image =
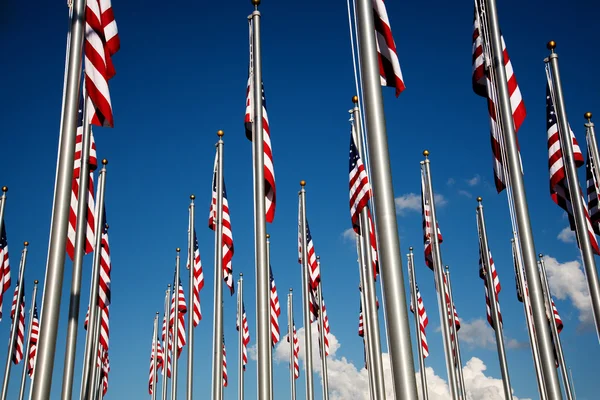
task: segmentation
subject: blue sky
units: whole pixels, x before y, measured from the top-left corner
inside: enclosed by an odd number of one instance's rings
[[[197,195],[197,231],[207,284],[201,294],[204,319],[196,330],[195,391],[197,397],[210,394],[214,233],[207,226],[216,130],[225,130],[225,172],[235,246],[232,270],[245,273],[245,300],[253,344],[256,336],[255,309],[251,145],[244,136],[243,121],[248,58],[248,28],[246,18],[253,8],[248,2],[195,2],[113,1],[122,47],[114,57],[117,74],[110,83],[116,128],[94,130],[99,157],[109,159],[106,198],[112,256],[111,369],[108,399],[146,399],[153,315],[163,307],[164,289],[172,279],[176,247],[186,248],[188,195]],[[503,288],[500,296],[507,338],[527,342],[522,306],[516,301],[510,251],[510,224],[505,194],[494,193],[486,102],[471,91],[472,3],[428,2],[386,2],[407,89],[396,100],[392,89],[383,89],[395,194],[396,198],[420,193],[419,163],[423,149],[430,149],[434,190],[446,200],[438,209],[444,263],[451,265],[456,306],[463,321],[474,326],[471,336],[462,332],[463,363],[476,356],[487,365],[486,376],[500,377],[496,353],[476,327],[486,313],[481,281],[477,274],[476,196],[483,196],[490,244]],[[286,327],[285,295],[289,286],[300,294],[300,269],[296,259],[297,192],[301,178],[307,182],[307,213],[317,253],[321,256],[324,290],[332,332],[341,345],[334,356],[361,367],[363,354],[357,333],[358,277],[354,244],[342,235],[351,226],[348,207],[348,112],[355,91],[345,2],[297,3],[266,1],[261,7],[264,80],[271,128],[278,194],[275,223],[267,227],[272,239],[272,263],[283,309],[279,325]],[[580,143],[584,143],[583,112],[600,112],[600,83],[593,79],[598,51],[593,17],[600,11],[597,4],[578,5],[554,0],[523,2],[509,0],[499,3],[500,22],[528,113],[519,135],[536,249],[557,259],[553,284],[561,296],[556,303],[566,327],[561,335],[568,364],[572,367],[578,399],[595,398],[595,360],[600,356],[596,333],[585,321],[586,303],[576,264],[558,265],[580,259],[577,247],[556,238],[568,222],[549,196],[545,120],[545,43],[556,39],[569,121]],[[5,218],[14,277],[23,240],[31,242],[26,275],[28,300],[33,280],[44,278],[56,162],[68,11],[64,2],[40,2],[34,12],[20,3],[5,2],[0,13],[0,47],[6,56],[0,66],[3,79],[0,184],[9,186]],[[445,369],[432,274],[423,264],[420,210],[399,210],[398,221],[403,261],[410,245],[415,247],[418,282],[431,320],[428,335],[431,355],[426,364],[445,380]],[[518,347],[507,352],[515,396],[535,398],[537,391],[529,349]],[[225,333],[231,386],[225,389],[225,399],[236,399],[235,298],[225,298]],[[60,395],[71,269],[67,261],[52,394],[53,399]],[[286,398],[288,391],[287,363],[274,364],[274,398]],[[246,373],[247,399],[256,398],[256,363],[251,360]],[[91,256],[87,256],[82,289],[85,303],[88,297]],[[9,397],[16,396],[21,366],[13,369]],[[8,340],[10,320],[0,322],[0,340]],[[84,339],[81,334],[75,375],[79,378]],[[299,295],[294,308],[297,326],[302,322]],[[297,393],[305,393],[302,371]],[[320,379],[316,377],[316,398],[320,398]],[[0,360],[4,361],[6,346],[0,346]],[[5,295],[5,311],[13,293]]]

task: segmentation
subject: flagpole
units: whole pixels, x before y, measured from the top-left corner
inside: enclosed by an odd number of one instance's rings
[[[212,400],[220,400],[222,397],[223,375],[222,377],[223,359],[223,295],[223,243],[222,239],[223,233],[223,138],[224,132],[220,129],[217,133],[219,139],[217,143],[217,159],[216,194],[217,198],[215,222],[216,226],[215,235],[215,272],[214,291],[215,295],[214,304],[213,343],[212,387]]]
[[[0,198],[0,233],[3,232],[4,224],[4,217],[6,198],[6,192],[8,191],[8,187],[3,185],[2,190],[2,195]]]
[[[90,367],[90,378],[91,384],[89,387],[89,400],[95,400],[97,395],[99,382],[100,372],[102,368],[102,357],[99,357],[98,354],[100,352],[99,345],[100,330],[101,330],[102,313],[99,307],[96,314],[95,326],[93,334],[92,345],[92,355]]]
[[[364,288],[364,270],[363,265],[364,261],[363,254],[363,243],[360,238],[360,235],[356,234],[356,239],[358,259],[359,275],[359,291],[360,289],[361,310],[363,314],[363,348],[365,359],[365,367],[367,371],[369,379],[369,389],[371,398],[373,398],[373,392],[375,389],[376,384],[374,374],[374,369],[371,356],[369,358],[369,353],[371,346],[371,338],[370,333],[366,324],[368,310],[366,310],[366,298]]]
[[[169,352],[168,348],[169,344],[169,331],[168,327],[169,321],[169,312],[170,290],[170,284],[168,284],[165,297],[164,311],[165,325],[165,333],[163,343],[163,369],[162,392],[162,400],[167,400],[167,395],[168,387],[167,383],[168,379],[169,359]]]
[[[450,301],[449,308],[452,318],[453,323],[449,326],[455,339],[456,351],[456,362],[454,366],[456,370],[456,376],[458,388],[460,392],[462,399],[466,399],[466,390],[463,373],[462,366],[462,361],[460,347],[460,343],[458,335],[458,331],[456,327],[456,317],[454,313],[455,308],[453,300],[452,289],[450,278],[449,266],[447,264],[445,267],[445,276],[447,281],[448,287],[448,294]]]
[[[442,332],[444,340],[445,358],[448,374],[449,388],[454,400],[458,400],[458,392],[456,372],[454,366],[454,361],[452,355],[452,341],[451,337],[452,333],[449,320],[450,318],[454,321],[454,310],[446,305],[446,285],[444,285],[444,275],[441,255],[437,231],[437,219],[430,172],[429,152],[426,149],[423,153],[426,159],[420,163],[426,177],[426,193],[423,194],[430,200],[431,239],[432,252],[434,268],[435,283],[437,287],[438,301]],[[453,316],[449,318],[448,314]]]
[[[190,195],[189,216],[188,252],[189,268],[189,299],[190,310],[188,314],[188,334],[187,349],[188,353],[187,364],[187,376],[186,399],[189,400],[193,400],[193,388],[194,344],[194,329],[193,322],[195,290],[195,242],[194,238],[195,226],[195,206],[194,202],[195,198],[194,194]]]
[[[10,378],[11,366],[17,338],[17,328],[19,324],[20,313],[22,304],[21,299],[23,295],[23,280],[26,263],[29,242],[25,241],[24,244],[24,248],[22,251],[19,270],[19,279],[17,283],[18,287],[17,296],[17,303],[15,306],[15,311],[11,327],[8,352],[7,353],[7,359],[5,369],[4,378],[0,400],[6,400],[7,398],[8,386]]]
[[[152,395],[151,399],[156,400],[157,384],[158,380],[157,361],[158,351],[157,347],[158,341],[158,320],[159,312],[156,313],[154,320],[154,325],[153,342],[152,346],[153,348],[152,352],[153,356],[153,374],[152,378],[153,382],[152,391]]]
[[[95,362],[97,355],[97,347],[94,340],[99,311],[97,306],[98,300],[102,238],[104,204],[107,160],[103,158],[102,162],[103,166],[99,173],[98,184],[96,199],[95,241],[93,258],[92,277],[89,305],[89,319],[85,345],[83,369],[82,374],[81,392],[80,396],[82,400],[88,399],[93,390],[93,374]]]
[[[414,268],[414,262],[413,247],[409,247],[409,254],[407,255],[408,261],[409,279],[411,291],[410,293],[414,310],[413,312],[415,319],[415,329],[417,336],[417,344],[419,356],[420,371],[423,399],[424,400],[429,400],[424,356],[422,344],[422,337],[421,326],[417,294],[416,275]]]
[[[238,338],[239,355],[238,378],[238,400],[244,400],[244,372],[243,349],[243,329],[244,331],[243,322],[243,273],[241,273],[238,282],[238,291],[237,308],[238,312],[237,319],[237,324],[239,329]]]
[[[320,349],[322,376],[322,400],[329,400],[328,378],[327,361],[325,342],[324,322],[323,317],[323,309],[322,286],[322,281],[320,281],[317,288],[318,292],[317,296],[319,300],[319,325],[320,345]],[[321,271],[320,266],[320,258],[321,257],[317,256],[317,262],[319,271]]]
[[[302,240],[302,273],[303,315],[305,331],[305,364],[306,400],[314,400],[313,374],[312,343],[312,328],[310,320],[310,303],[308,290],[310,285],[307,245],[307,238],[305,188],[306,182],[304,180],[300,181],[301,189],[299,193],[300,201],[300,228]]]
[[[591,154],[589,155],[592,157],[594,165],[596,169],[596,173],[599,173],[598,168],[600,168],[600,157],[598,151],[598,149],[595,132],[595,128],[594,124],[591,120],[592,116],[592,112],[587,112],[583,115],[587,122],[583,125],[586,127],[586,134],[587,142],[589,143],[588,150]],[[0,230],[1,232],[1,225]]]
[[[478,196],[477,217],[479,235],[481,239],[482,253],[482,261],[486,277],[485,281],[490,305],[492,322],[496,338],[496,342],[502,377],[504,393],[506,399],[512,398],[512,392],[506,355],[504,344],[503,327],[499,317],[499,310],[495,284],[490,261],[490,253],[488,243],[485,221],[482,203],[482,198]]]
[[[573,400],[573,397],[567,369],[561,342],[557,327],[556,321],[554,317],[554,311],[552,307],[552,298],[547,278],[544,257],[540,252],[539,257],[539,264],[541,272],[542,284],[543,289],[546,295],[549,314],[549,318],[557,355],[557,357],[561,370],[565,392],[566,396],[568,400]]]
[[[293,289],[290,287],[288,297],[288,337],[290,345],[290,376],[291,396],[291,400],[296,400],[296,390],[295,373],[294,352],[293,319]]]
[[[571,368],[569,368],[569,372],[571,383],[573,387],[573,391],[574,399],[576,400],[576,396],[574,382]]]
[[[28,368],[30,343],[31,341],[32,326],[35,304],[37,296],[37,289],[39,281],[35,279],[33,290],[32,299],[30,311],[29,322],[26,345],[23,357],[24,365],[21,380],[20,389],[19,400],[23,400],[24,398],[26,377]]]
[[[270,398],[273,399],[273,370],[272,355],[272,351],[270,352],[271,356],[269,358],[269,374],[270,390],[271,390],[270,394]],[[270,234],[266,233],[266,257],[267,259],[266,264],[269,268],[269,272],[271,267],[270,260]],[[270,281],[269,284],[269,300],[270,308],[269,306],[270,313],[272,312],[271,299],[271,292]],[[272,333],[271,331],[270,338],[270,349],[272,349],[274,345],[273,340]],[[270,327],[272,330],[272,322]]]
[[[176,248],[176,264],[175,271],[174,296],[174,313],[173,318],[174,318],[172,330],[173,330],[173,363],[171,387],[171,400],[177,400],[177,384],[178,362],[178,350],[179,316],[179,298],[180,264],[180,248]]]

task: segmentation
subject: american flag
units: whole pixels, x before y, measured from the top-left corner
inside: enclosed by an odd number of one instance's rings
[[[452,324],[452,313],[450,310],[451,299],[449,293],[449,288],[447,282],[446,276],[444,274],[443,283],[444,281],[445,290],[445,294],[448,316],[450,324]],[[453,313],[454,321],[456,328],[457,333],[460,330],[461,326],[459,317],[454,303],[452,301],[453,309]]]
[[[226,191],[225,183],[223,180],[222,220],[222,231],[223,261],[223,274],[224,280],[230,290],[230,294],[233,295],[234,291],[233,275],[231,262],[234,252],[234,248],[229,209]],[[209,214],[208,227],[216,232],[217,230],[217,217],[218,213],[217,206],[217,190],[216,186],[217,180],[217,158],[216,156],[212,187],[212,199]]]
[[[428,198],[425,181],[424,172],[422,169],[421,174],[421,181],[422,185],[421,190],[423,227],[424,233],[424,252],[426,265],[432,270],[434,270],[433,253],[432,241],[431,239],[433,234],[432,229],[433,223],[431,213],[431,200]],[[436,220],[436,224],[438,241],[441,244],[443,240],[439,226]]]
[[[0,321],[2,317],[2,306],[4,293],[5,293],[10,289],[11,283],[10,267],[8,246],[6,233],[5,224],[2,225],[2,230],[0,234],[0,299]]]
[[[85,57],[85,83],[91,105],[89,109],[94,111],[90,113],[90,121],[93,125],[114,127],[112,108],[108,82],[116,73],[112,61],[112,56],[120,49],[120,41],[112,7],[110,0],[88,0],[85,15],[86,20],[84,49]]]
[[[593,229],[596,234],[600,234],[600,210],[598,201],[600,193],[599,179],[598,172],[598,168],[594,163],[593,159],[591,156],[591,144],[588,139],[588,148],[586,164],[587,197],[589,213]]]
[[[319,314],[319,305],[317,299],[317,291],[318,290],[312,289],[309,284],[308,290],[309,296],[309,304],[310,318],[311,322],[316,320],[318,318]]]
[[[39,334],[39,316],[37,306],[37,302],[35,302],[34,307],[33,316],[31,324],[31,332],[29,348],[29,357],[27,371],[30,377],[34,376],[33,375],[35,366],[37,350],[37,346]]]
[[[89,322],[89,306],[88,304],[88,309],[86,313],[86,316],[84,322],[84,329],[87,330]]]
[[[553,299],[551,305],[553,314],[556,324],[558,333],[562,333],[561,332],[564,326],[563,322],[558,312]]]
[[[362,306],[362,301],[359,306],[359,319],[358,332],[358,336],[363,337],[364,337],[364,320]]]
[[[324,342],[325,356],[329,356],[329,343],[328,336],[330,332],[329,320],[327,315],[326,310],[325,302],[323,298],[321,298],[322,306],[322,311],[319,317],[323,319],[323,326],[324,334],[323,332]],[[323,348],[322,344],[320,342],[320,347]],[[318,329],[320,330],[320,325],[318,325]]]
[[[271,326],[272,342],[272,346],[279,342],[280,336],[280,330],[279,326],[278,319],[281,313],[279,300],[277,290],[272,271],[272,269],[270,266],[270,293],[271,315]]]
[[[293,321],[293,362],[294,374],[294,378],[297,379],[299,378],[299,363],[298,359],[299,355],[299,341],[296,332],[295,324]],[[288,334],[287,340],[289,343],[290,339],[289,336]]]
[[[243,370],[245,370],[248,361],[247,356],[247,347],[250,341],[249,327],[248,324],[247,317],[244,304],[242,302],[242,341],[243,345],[242,349],[243,361]],[[237,316],[236,318],[236,330],[240,331],[239,324]],[[239,314],[239,309],[238,312]]]
[[[187,307],[183,287],[179,279],[178,290],[178,301],[177,324],[178,343],[177,352],[177,357],[179,358],[183,347],[186,343],[185,321],[184,317],[187,312]],[[173,328],[175,316],[175,309],[176,293],[175,289],[172,294],[169,321],[169,331],[170,335],[173,335]],[[171,354],[173,340],[171,339],[169,343],[169,349]]]
[[[482,253],[482,247],[480,244],[479,272],[479,277],[483,280],[484,286],[486,305],[487,320],[491,327],[495,329],[492,317],[491,306],[488,290],[487,283],[487,277],[483,262]],[[497,307],[498,307],[498,318],[501,325],[503,324],[499,301],[498,296],[501,290],[501,287],[498,276],[492,256],[490,250],[489,255],[489,260],[491,267],[491,271]]]
[[[514,241],[512,246],[513,260],[514,272],[515,276],[516,288],[517,300],[520,302],[524,302],[524,291],[522,285],[520,281],[518,272],[520,267],[517,257],[516,251],[518,251],[515,246]]]
[[[25,326],[25,304],[24,289],[21,294],[20,301],[18,301],[18,293],[21,282],[18,282],[15,288],[12,304],[11,311],[11,317],[13,325],[15,322],[15,316],[17,305],[19,302],[19,316],[17,324],[16,337],[12,360],[14,364],[18,364],[23,358],[24,350]]]
[[[167,377],[170,378],[171,376],[171,366],[172,344],[172,331],[170,328],[168,332],[168,336],[169,344],[167,345],[165,344],[167,337],[166,338],[167,332],[167,315],[163,315],[162,333],[161,338],[164,344],[163,349],[163,369],[161,373],[164,377],[165,369],[167,372]],[[164,367],[166,362],[166,368]]]
[[[566,170],[563,159],[560,137],[554,103],[550,86],[551,82],[549,76],[546,88],[547,133],[548,137],[550,184],[550,191],[552,200],[564,210],[568,214],[571,231],[575,231],[575,223],[571,200],[572,196],[581,202],[584,210],[589,240],[595,254],[600,255],[600,251],[597,240],[592,227],[589,214],[581,193],[578,182],[572,183],[579,192],[579,197],[571,195],[566,177]],[[584,164],[584,159],[579,146],[573,133],[569,126],[569,134],[572,141],[574,162],[576,169]]]
[[[362,161],[355,142],[354,135],[354,129],[352,129],[350,137],[349,166],[349,190],[350,202],[349,200],[352,225],[354,229],[357,233],[360,233],[360,213],[367,205],[371,196],[371,189],[368,176],[364,165]]]
[[[109,226],[106,222],[106,214],[105,211],[103,217],[104,223],[101,242],[100,273],[98,299],[98,304],[101,309],[106,308],[111,304],[111,270],[112,266],[111,263],[108,230]]]
[[[419,319],[419,325],[421,333],[421,345],[423,352],[423,357],[427,358],[429,354],[428,349],[428,345],[426,337],[425,329],[428,325],[428,318],[421,295],[418,286],[416,290],[417,302],[418,313]],[[414,313],[414,307],[412,303],[412,296],[411,298],[410,310]]]
[[[110,371],[110,364],[109,359],[108,350],[104,350],[102,353],[101,360],[101,364],[100,377],[102,385],[102,396],[103,398],[106,394],[108,389],[108,374]]]
[[[161,368],[159,358],[160,353],[161,355],[160,343],[156,339],[155,333],[153,336],[151,352],[150,363],[149,378],[148,387],[148,391],[150,395],[153,393],[153,389],[154,377],[159,369]],[[157,370],[155,373],[154,366],[154,358],[156,354],[157,361],[156,366],[157,364]]]
[[[223,371],[222,375],[223,379],[223,387],[227,387],[228,385],[227,365],[226,357],[226,353],[225,340],[223,336]]]
[[[204,286],[204,281],[203,272],[200,255],[199,249],[198,242],[195,230],[194,231],[194,268],[193,273],[194,281],[193,304],[193,326],[196,327],[199,323],[202,318],[200,303],[200,291]],[[188,269],[189,267],[189,261],[188,263]]]
[[[310,287],[316,289],[320,280],[320,270],[319,266],[317,262],[316,255],[308,222],[306,218],[306,230],[307,252],[307,266],[309,269],[310,283]],[[301,265],[302,263],[302,236],[301,227],[300,206],[299,202],[298,227],[298,237],[299,245],[298,249],[299,253],[298,260]]]
[[[266,222],[272,223],[274,219],[276,204],[276,189],[272,150],[270,134],[270,128],[267,113],[267,106],[263,82],[261,82],[262,115],[264,166],[265,192],[265,200]],[[250,45],[250,61],[249,74],[246,93],[246,105],[244,123],[246,136],[251,142],[253,138],[254,108],[254,101],[253,97],[254,93],[253,74],[253,56],[252,45]],[[252,43],[252,37],[250,37],[250,43]]]
[[[491,57],[488,53],[489,44],[485,42],[485,37],[482,33],[480,22],[485,16],[479,15],[475,11],[472,52],[472,77],[473,89],[475,93],[487,99],[490,123],[492,151],[494,158],[494,171],[496,188],[499,194],[506,187],[508,180],[506,173],[507,166],[503,165],[504,156],[504,148],[503,133],[498,123],[497,110],[497,92],[492,80],[492,71],[486,66],[486,61],[490,62]],[[510,98],[515,133],[517,133],[526,116],[526,110],[503,37],[501,37],[502,43],[504,65]],[[475,0],[479,3],[482,0]]]
[[[386,8],[383,0],[372,0],[374,16],[374,21],[378,54],[381,85],[396,88],[395,94],[397,98],[405,88],[397,53],[396,46],[394,41]]]
[[[100,314],[100,331],[99,340],[100,348],[108,352],[109,346],[110,327],[109,322],[109,311],[110,307],[107,306],[106,308],[102,308],[99,310]]]
[[[369,222],[370,241],[373,266],[374,281],[379,273],[378,252],[378,248],[376,235],[375,230],[375,226],[369,207],[367,207],[367,214]]]

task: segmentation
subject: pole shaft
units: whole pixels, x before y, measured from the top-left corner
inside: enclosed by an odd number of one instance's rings
[[[169,343],[169,334],[168,330],[169,312],[170,288],[170,283],[166,291],[165,299],[164,312],[165,336],[163,342],[163,356],[164,360],[163,365],[163,371],[162,390],[161,394],[162,396],[162,400],[167,400],[168,383],[168,376],[167,372],[169,367],[169,353],[168,349]]]
[[[373,393],[376,385],[372,358],[369,354],[372,347],[370,333],[366,324],[367,317],[366,315],[369,311],[366,306],[366,297],[364,289],[365,274],[364,261],[363,255],[365,251],[363,247],[364,244],[359,235],[356,235],[360,286],[360,294],[361,308],[363,315],[363,342],[365,361],[365,365],[368,373],[369,381],[369,389],[371,398],[373,399],[374,395]]]
[[[21,380],[20,389],[19,400],[23,400],[24,398],[26,378],[28,368],[29,358],[29,350],[31,341],[32,325],[35,306],[37,295],[37,288],[38,284],[34,283],[31,306],[29,316],[29,325],[28,329],[26,345],[24,349],[24,354],[23,358],[24,364]]]
[[[153,346],[152,352],[153,372],[152,381],[153,379],[152,386],[152,400],[156,400],[157,384],[158,379],[157,362],[158,348],[157,350],[158,338],[158,312],[154,319],[154,328],[153,339],[152,348]]]
[[[241,275],[238,281],[238,302],[237,306],[238,310],[238,318],[237,322],[239,329],[238,339],[239,349],[239,356],[238,379],[238,400],[244,400],[244,372],[243,349],[244,345],[243,340],[243,334],[244,330],[243,323],[243,278]]]
[[[188,331],[187,349],[188,353],[186,375],[187,373],[186,398],[188,400],[193,400],[193,377],[194,355],[194,328],[193,324],[195,288],[194,279],[194,268],[195,262],[194,258],[195,246],[194,234],[195,226],[195,207],[194,200],[192,200],[189,207],[189,227],[188,242],[189,278],[189,296]]]
[[[174,290],[174,313],[173,318],[174,318],[172,330],[173,332],[173,364],[171,388],[171,400],[177,400],[177,394],[178,360],[178,341],[179,303],[179,297],[180,265],[180,257],[179,250],[177,250],[176,255],[175,277]]]
[[[328,381],[327,360],[325,344],[325,334],[324,330],[323,309],[322,286],[322,282],[319,282],[318,288],[319,308],[319,324],[320,346],[320,350],[322,374],[322,395],[323,400],[329,400],[328,387]],[[320,272],[320,263],[318,260],[319,268]]]
[[[6,192],[3,192],[1,197],[0,198],[0,232],[2,232],[4,225],[4,218],[6,199]]]
[[[594,166],[596,169],[596,174],[600,173],[600,157],[597,144],[595,132],[595,124],[589,121],[583,125],[586,127],[586,136],[588,144],[588,150],[591,157],[593,161]],[[1,232],[1,225],[0,230]]]
[[[497,349],[502,377],[503,383],[504,395],[506,399],[512,398],[512,392],[506,355],[504,345],[503,327],[499,317],[499,310],[493,275],[490,260],[490,254],[487,236],[483,207],[480,202],[477,209],[478,230],[481,238],[482,254],[482,260],[484,269],[486,276],[486,288],[488,295],[496,339]]]
[[[290,378],[291,396],[291,400],[296,400],[296,388],[295,375],[294,352],[294,338],[293,331],[294,327],[293,314],[293,295],[291,287],[288,296],[288,335],[290,346]]]
[[[409,277],[411,290],[411,296],[413,307],[413,312],[415,320],[415,329],[417,337],[417,343],[419,358],[421,383],[422,387],[423,400],[429,400],[424,356],[422,344],[422,338],[419,310],[418,299],[417,295],[416,274],[414,267],[414,256],[411,248],[410,252],[407,256],[408,260]]]
[[[306,217],[306,211],[305,190],[303,186],[299,194],[301,207],[300,210],[301,215],[300,218],[302,241],[302,266],[303,308],[303,315],[305,331],[305,346],[306,400],[314,400],[313,372],[312,345],[312,326],[310,320],[310,303],[308,291],[311,287],[308,267],[307,240]]]
[[[466,399],[466,389],[464,381],[462,366],[462,361],[460,347],[460,343],[457,331],[454,314],[454,305],[449,271],[448,268],[445,272],[445,274],[448,286],[448,293],[450,301],[449,309],[451,310],[453,323],[449,326],[455,339],[456,353],[456,362],[454,366],[455,368],[457,384],[457,389],[460,393],[461,399]]]

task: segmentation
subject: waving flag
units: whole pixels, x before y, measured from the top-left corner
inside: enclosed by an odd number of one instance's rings
[[[247,347],[250,341],[249,327],[248,324],[247,317],[244,304],[242,302],[242,344],[243,368],[244,372],[248,361],[247,354]],[[238,318],[236,318],[236,331],[240,329],[238,321]],[[239,314],[239,309],[238,312]]]
[[[421,333],[421,345],[423,353],[423,358],[427,358],[429,354],[428,349],[428,345],[426,337],[425,329],[427,326],[429,321],[419,289],[418,290],[418,286],[416,292],[417,298],[417,305],[419,320],[419,326]],[[410,308],[411,312],[415,313],[414,307],[412,303],[412,297],[411,302]]]
[[[294,375],[294,379],[298,379],[299,377],[299,341],[296,332],[295,324],[293,321],[293,361]],[[289,336],[288,334],[287,340],[289,343],[290,339]]]
[[[194,290],[192,298],[193,298],[193,326],[196,327],[199,323],[202,318],[200,303],[200,291],[204,286],[204,280],[202,267],[200,255],[199,250],[198,242],[195,230],[194,231],[194,268],[193,272],[194,282]]]
[[[396,98],[405,88],[398,58],[396,47],[390,26],[386,8],[383,0],[372,0],[374,15],[374,21],[379,64],[381,85],[396,88]]]
[[[281,313],[279,300],[277,290],[272,271],[270,266],[270,288],[271,322],[272,346],[279,342],[280,336],[280,330],[278,322],[278,318]]]
[[[18,296],[19,286],[22,282],[18,282],[15,288],[15,292],[14,292],[11,310],[11,319],[13,320],[13,324],[17,324],[15,347],[14,348],[12,360],[14,364],[18,364],[23,359],[24,349],[25,327],[25,304],[24,289],[21,294],[20,300],[18,300]],[[18,321],[15,320],[15,316],[18,302],[19,304],[19,312]]]
[[[34,309],[32,321],[30,341],[29,350],[29,357],[27,371],[29,376],[32,377],[34,372],[36,359],[38,338],[39,338],[39,316],[37,306],[37,301],[34,304]]]
[[[9,258],[9,253],[6,233],[5,224],[2,225],[2,230],[0,233],[0,300],[0,321],[2,317],[2,306],[4,293],[5,293],[10,289],[11,283],[10,265]]]

